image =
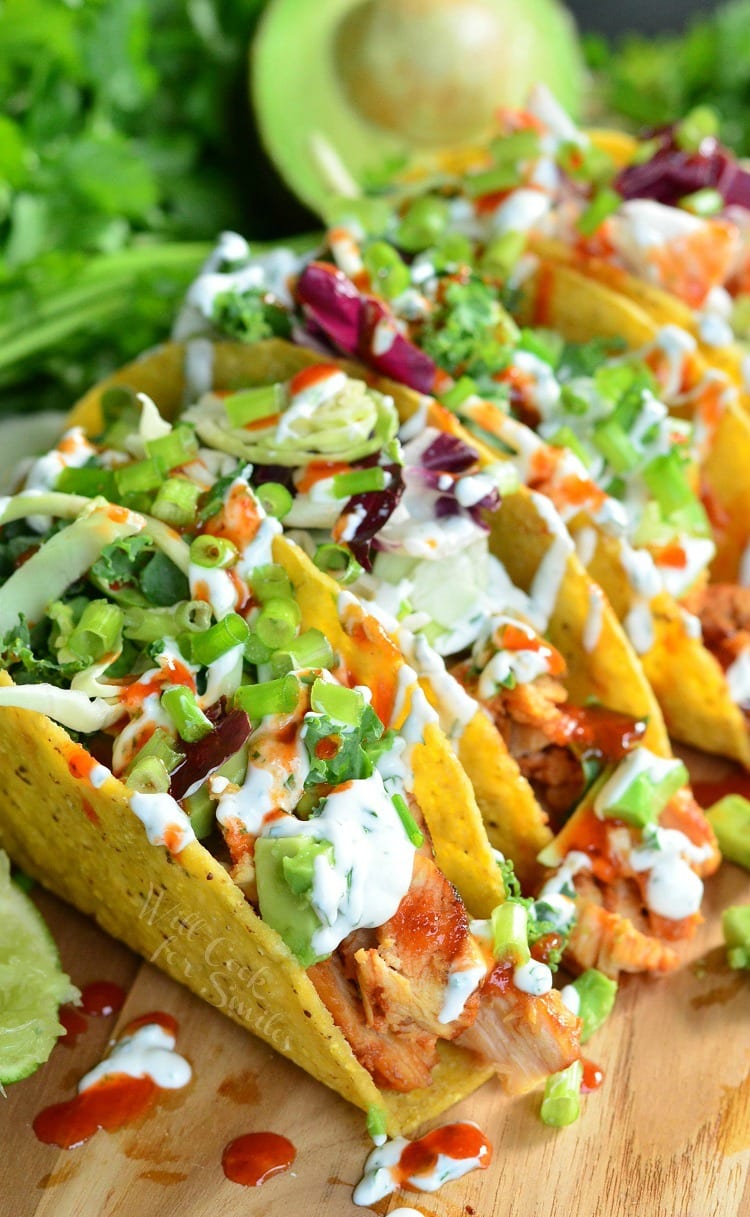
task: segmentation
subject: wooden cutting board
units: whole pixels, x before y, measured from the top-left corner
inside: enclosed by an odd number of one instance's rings
[[[119,1018],[93,1018],[74,1048],[60,1042],[44,1068],[0,1099],[0,1214],[4,1217],[240,1217],[341,1217],[409,1205],[427,1217],[747,1217],[750,1213],[750,975],[728,971],[721,942],[720,911],[729,903],[750,902],[750,875],[728,864],[707,884],[704,927],[685,953],[683,968],[665,979],[625,978],[613,1017],[587,1047],[587,1055],[606,1071],[602,1088],[584,1099],[581,1120],[567,1129],[549,1129],[538,1120],[539,1094],[511,1100],[492,1082],[445,1118],[476,1120],[495,1146],[492,1165],[429,1196],[400,1193],[370,1210],[355,1208],[350,1197],[370,1147],[362,1115],[224,1017],[100,932],[93,924],[42,891],[36,898],[59,944],[64,965],[78,986],[103,978],[121,984],[129,995]],[[64,1151],[37,1142],[30,1123],[42,1107],[72,1096],[77,1079],[100,1059],[111,1034],[134,1016],[164,1009],[179,1019],[178,1050],[191,1060],[195,1078],[186,1090],[171,1094],[138,1125],[114,1134],[101,1133],[80,1149]],[[221,1169],[221,1150],[231,1139],[250,1131],[274,1131],[291,1139],[298,1151],[292,1171],[251,1190],[225,1180]]]

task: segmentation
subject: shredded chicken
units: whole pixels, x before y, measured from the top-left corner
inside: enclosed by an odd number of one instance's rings
[[[573,962],[575,968],[583,971],[589,968],[596,968],[615,980],[620,972],[664,972],[674,969],[680,961],[676,951],[664,942],[637,929],[630,918],[618,912],[611,912],[589,898],[577,901],[578,910],[577,918],[569,939],[565,960]]]
[[[582,794],[584,782],[581,762],[567,746],[571,732],[570,718],[566,713],[567,693],[561,682],[546,674],[526,683],[519,683],[509,689],[501,688],[491,699],[480,699],[490,715],[524,777],[529,781],[536,797],[550,818],[552,829],[556,832]],[[478,697],[478,677],[468,660],[452,667],[452,673],[473,697]]]
[[[473,1025],[460,1036],[458,1043],[476,1053],[484,1060],[493,1064],[508,1093],[515,1095],[525,1093],[542,1083],[549,1074],[564,1069],[580,1056],[579,1036],[581,1023],[562,1002],[559,991],[553,990],[540,997],[534,997],[519,990],[512,982],[512,969],[500,964],[490,974],[483,985],[479,1010]]]
[[[750,588],[732,584],[711,584],[690,593],[684,602],[685,607],[700,618],[704,643],[725,668],[730,666],[742,651],[750,647]]]

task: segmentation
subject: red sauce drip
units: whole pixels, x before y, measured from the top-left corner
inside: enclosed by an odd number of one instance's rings
[[[316,745],[315,752],[317,758],[323,760],[329,760],[336,756],[339,750],[340,744],[340,737],[336,736],[331,736],[320,740]]]
[[[735,794],[750,799],[750,773],[738,770],[734,770],[718,780],[697,780],[692,783],[693,792],[700,805],[709,806],[729,794]]]
[[[68,1149],[84,1144],[100,1129],[114,1131],[132,1122],[147,1112],[154,1102],[158,1088],[150,1078],[134,1078],[121,1073],[105,1079],[67,1101],[43,1109],[33,1121],[34,1132],[40,1141]]]
[[[59,1021],[65,1029],[65,1033],[61,1040],[65,1045],[72,1048],[77,1044],[79,1036],[87,1030],[87,1021],[81,1012],[72,1006],[66,1005],[60,1008],[58,1015]]]
[[[596,753],[608,761],[619,761],[640,742],[646,731],[646,721],[600,706],[566,707],[565,716],[569,723],[568,742],[582,753]]]
[[[79,745],[74,744],[69,747],[67,754],[67,762],[69,771],[72,776],[78,780],[89,780],[92,772],[97,763],[85,748]]]
[[[222,1157],[222,1165],[225,1176],[232,1181],[245,1186],[259,1187],[274,1176],[289,1169],[296,1157],[296,1150],[291,1141],[280,1135],[268,1132],[260,1132],[247,1134],[235,1139],[225,1147]]]
[[[534,634],[529,635],[525,630],[512,624],[503,626],[501,644],[504,649],[515,651],[528,651],[537,652],[542,655],[546,662],[551,676],[564,675],[566,668],[565,661],[558,651],[545,640]]]
[[[112,982],[104,981],[95,981],[84,987],[82,991],[82,1009],[86,1014],[94,1016],[109,1016],[117,1013],[123,1006],[126,994],[122,987]]]
[[[482,987],[482,991],[506,993],[513,983],[513,974],[514,970],[513,966],[507,963],[501,962],[496,965],[486,978]]]
[[[137,1017],[130,1022],[126,1026],[120,1033],[120,1039],[131,1035],[137,1030],[145,1025],[154,1024],[160,1025],[163,1029],[176,1038],[178,1029],[178,1022],[172,1015],[160,1011],[147,1013]]]
[[[583,1067],[583,1072],[581,1086],[580,1088],[582,1093],[589,1093],[599,1088],[603,1082],[605,1074],[601,1067],[586,1058],[581,1058]]]
[[[339,373],[341,369],[332,364],[321,363],[302,369],[292,377],[288,385],[289,396],[293,397]]]
[[[462,1160],[482,1157],[479,1165],[482,1170],[489,1165],[492,1155],[491,1145],[480,1129],[469,1123],[454,1123],[436,1129],[406,1146],[402,1152],[398,1164],[391,1170],[399,1185],[409,1190],[415,1190],[408,1181],[433,1170],[441,1154],[456,1160]]]
[[[531,948],[531,954],[534,959],[540,962],[547,964],[554,951],[558,950],[562,945],[562,937],[557,933],[551,932],[540,937],[537,941]]]
[[[96,827],[100,827],[100,820],[97,813],[89,801],[83,798],[81,804],[83,812],[92,824]]]

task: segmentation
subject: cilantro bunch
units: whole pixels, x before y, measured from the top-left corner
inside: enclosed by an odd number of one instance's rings
[[[174,306],[199,268],[218,230],[229,227],[252,232],[255,222],[250,195],[243,186],[246,52],[262,0],[30,0],[4,0],[0,13],[0,409],[5,411],[51,405],[65,407],[84,386],[167,334]]]

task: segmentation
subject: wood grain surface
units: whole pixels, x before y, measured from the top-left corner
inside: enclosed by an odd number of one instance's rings
[[[336,1217],[409,1205],[427,1217],[749,1217],[750,1205],[750,976],[728,971],[721,942],[720,911],[726,904],[750,901],[750,875],[727,864],[706,886],[705,922],[678,972],[661,979],[627,978],[610,1021],[587,1047],[587,1055],[606,1071],[603,1088],[585,1098],[580,1122],[562,1131],[545,1127],[538,1118],[539,1094],[510,1101],[493,1082],[451,1112],[451,1117],[477,1120],[494,1145],[493,1164],[429,1196],[401,1192],[369,1210],[354,1207],[350,1196],[370,1148],[362,1114],[108,937],[89,922],[42,891],[35,896],[58,941],[64,965],[79,986],[102,978],[120,983],[129,994],[119,1018],[91,1018],[75,1048],[59,1043],[45,1067],[0,1098],[0,1215],[7,1217],[248,1217]],[[84,1147],[66,1152],[37,1142],[30,1123],[42,1107],[72,1096],[77,1079],[101,1057],[109,1037],[130,1018],[154,1009],[168,1010],[180,1021],[178,1048],[193,1064],[194,1080],[186,1090],[170,1094],[138,1125],[114,1134],[100,1133]],[[275,1131],[291,1139],[299,1151],[292,1171],[255,1190],[226,1181],[221,1170],[221,1149],[235,1137],[249,1131]]]

